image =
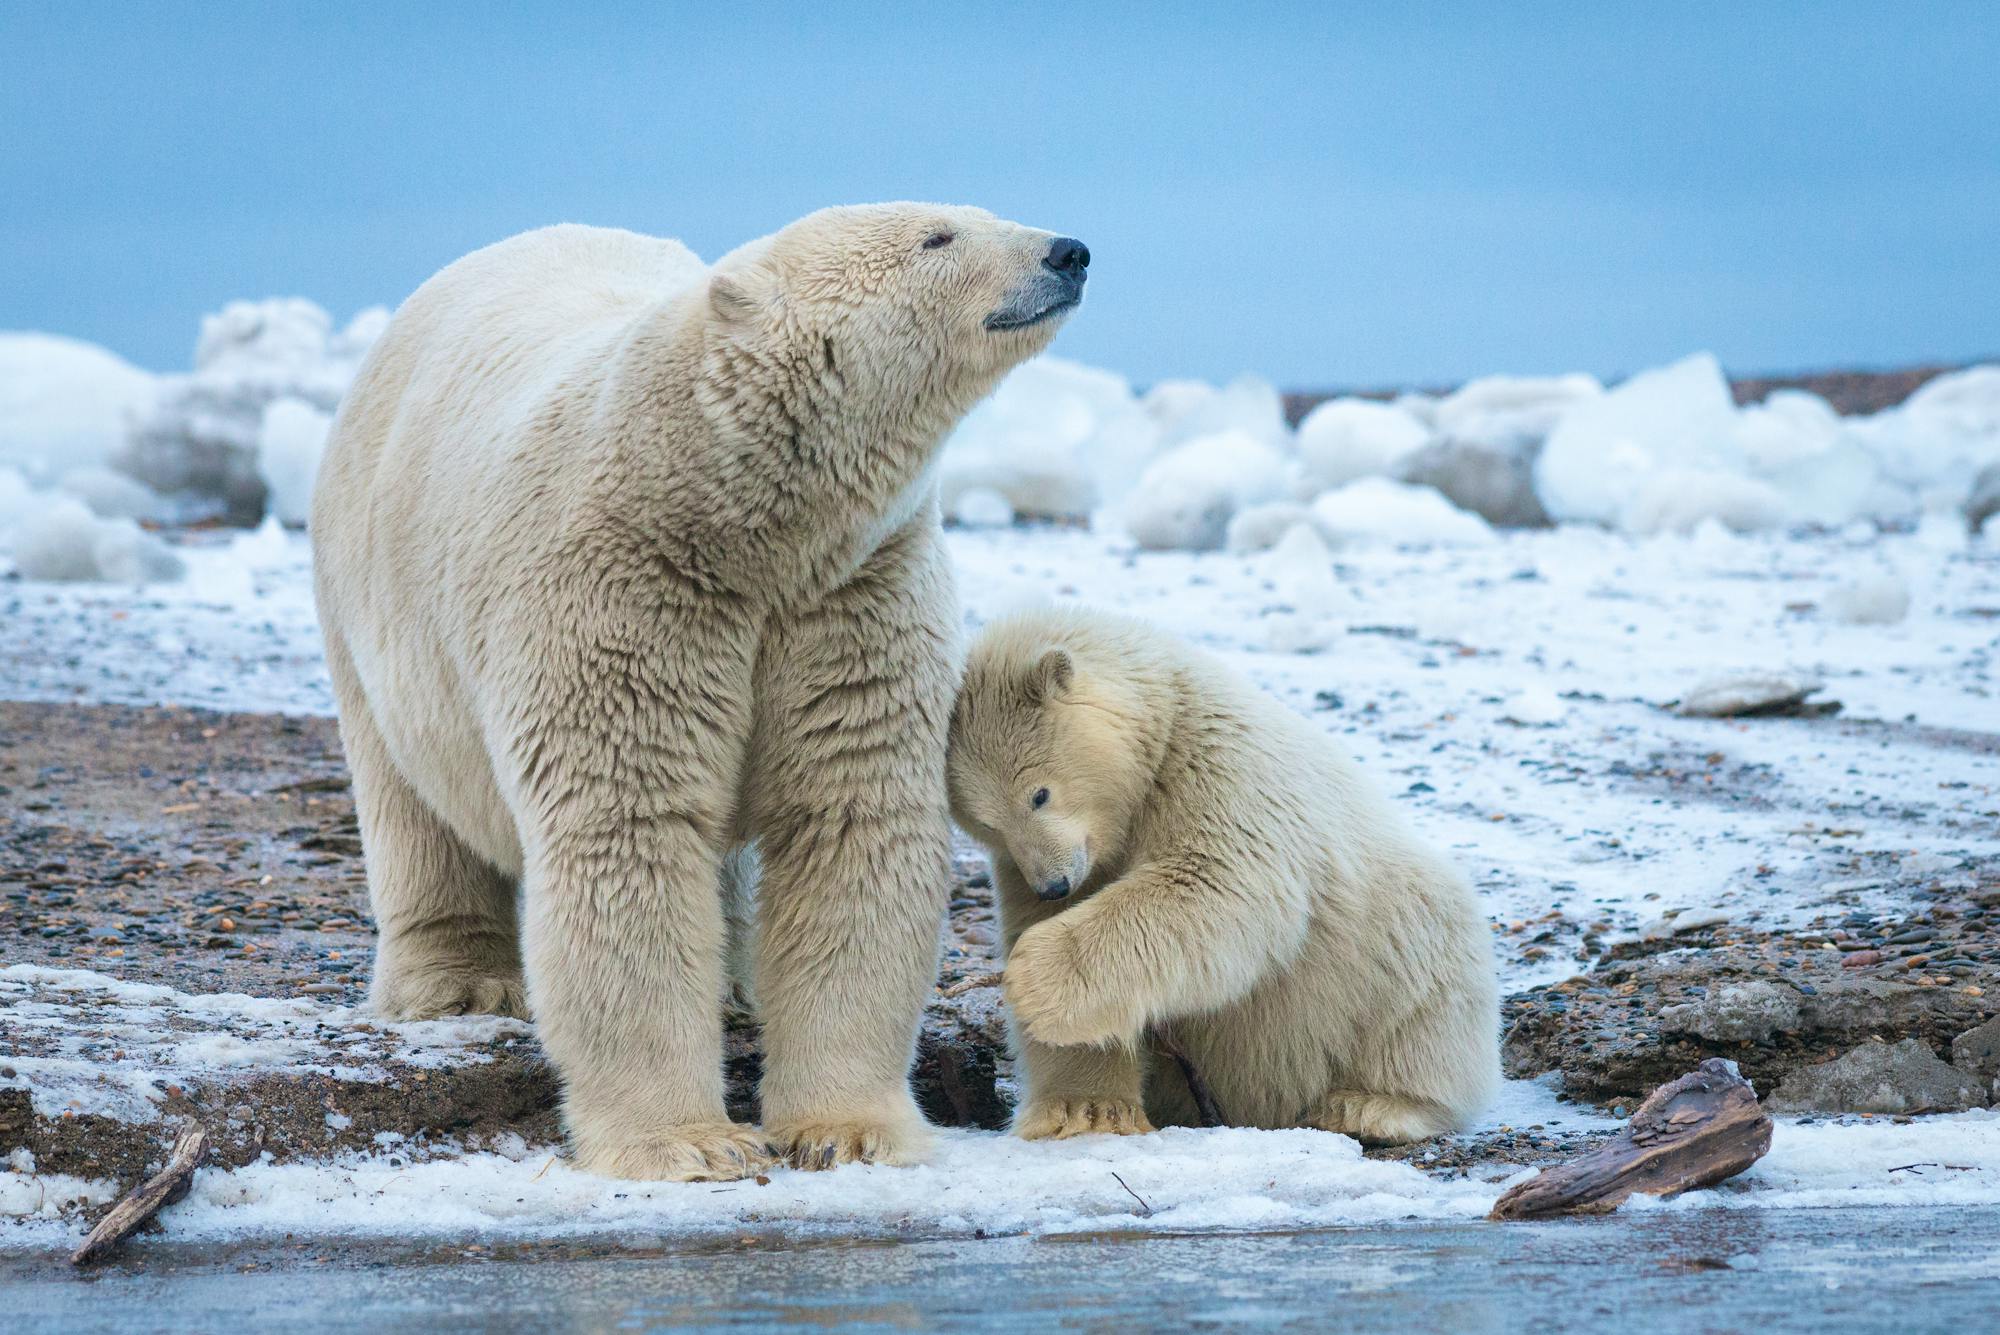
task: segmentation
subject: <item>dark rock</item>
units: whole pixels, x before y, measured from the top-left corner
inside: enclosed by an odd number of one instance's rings
[[[1867,1043],[1830,1062],[1792,1072],[1765,1101],[1770,1110],[1781,1112],[1839,1112],[1893,1114],[1958,1111],[1984,1105],[1987,1093],[1970,1075],[1943,1062],[1923,1043],[1913,1038],[1892,1044]]]
[[[2000,1017],[1996,1017],[1959,1035],[1953,1042],[1951,1049],[1953,1065],[1984,1085],[1989,1097],[2000,1096]]]

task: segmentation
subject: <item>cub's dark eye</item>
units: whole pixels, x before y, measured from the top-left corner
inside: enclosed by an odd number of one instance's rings
[[[1031,799],[1031,806],[1036,809],[1043,807],[1049,801],[1050,795],[1048,788],[1044,787],[1036,790]]]
[[[938,249],[948,245],[955,239],[954,234],[947,232],[939,232],[931,235],[922,243],[924,249],[931,250]]]

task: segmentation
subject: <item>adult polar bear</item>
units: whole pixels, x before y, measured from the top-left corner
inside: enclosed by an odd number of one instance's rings
[[[614,1176],[668,1179],[742,1177],[768,1164],[772,1146],[803,1167],[916,1158],[927,1140],[906,1079],[921,1007],[932,986],[949,853],[943,758],[957,664],[958,616],[929,469],[948,429],[1013,366],[1043,348],[1082,293],[1089,253],[1079,243],[965,208],[899,204],[819,211],[706,267],[679,242],[571,225],[527,233],[460,259],[415,292],[376,346],[341,410],[315,492],[316,592],[355,790],[379,938],[372,1001],[389,1018],[531,1010],[565,1087],[564,1115],[579,1165]],[[764,1133],[730,1122],[723,1101],[720,1007],[725,988],[720,862],[750,838],[762,849],[756,979],[765,1035]]]

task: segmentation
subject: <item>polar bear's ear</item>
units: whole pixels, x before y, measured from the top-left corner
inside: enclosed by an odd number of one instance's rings
[[[1068,651],[1061,648],[1052,648],[1045,652],[1031,670],[1027,684],[1028,694],[1033,701],[1043,702],[1060,697],[1070,686],[1074,677],[1074,662]]]
[[[752,266],[714,275],[709,284],[709,304],[714,315],[725,324],[747,324],[757,322],[764,314],[770,293],[770,285],[763,271]]]

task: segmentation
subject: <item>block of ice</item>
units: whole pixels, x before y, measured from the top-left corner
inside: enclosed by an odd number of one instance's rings
[[[1288,500],[1275,500],[1250,505],[1239,510],[1230,520],[1226,529],[1224,545],[1229,552],[1245,554],[1267,551],[1276,546],[1292,528],[1310,523],[1310,510],[1304,503]]]
[[[1282,455],[1266,443],[1244,432],[1229,431],[1190,440],[1168,451],[1148,466],[1122,507],[1127,530],[1142,548],[1213,551],[1223,545],[1230,520],[1244,507],[1277,498],[1287,479]]]
[[[1643,536],[1664,533],[1691,534],[1703,521],[1714,520],[1733,532],[1754,532],[1783,525],[1788,512],[1785,497],[1767,482],[1737,473],[1715,470],[1668,468],[1652,472],[1641,481],[1620,514],[1620,526],[1628,532]]]
[[[1536,489],[1548,513],[1557,521],[1585,521],[1614,524],[1628,511],[1641,487],[1657,473],[1670,467],[1701,473],[1742,474],[1745,456],[1737,434],[1737,411],[1718,362],[1710,353],[1699,353],[1665,367],[1643,372],[1601,395],[1580,401],[1561,414],[1535,464]]]
[[[1159,447],[1160,431],[1122,376],[1046,355],[1017,367],[988,398],[973,409],[943,445],[938,467],[941,498],[949,514],[961,492],[976,487],[997,491],[1020,516],[1081,519],[1127,492]]]
[[[165,517],[167,507],[162,497],[134,479],[101,465],[93,465],[65,472],[58,484],[58,490],[84,501],[93,513],[104,518],[157,519]]]
[[[311,493],[334,417],[303,399],[287,396],[273,400],[266,409],[258,439],[258,470],[268,489],[268,512],[287,526],[303,526],[309,518]]]
[[[31,484],[47,485],[67,470],[106,463],[122,448],[131,418],[147,410],[157,389],[157,378],[93,344],[47,334],[0,332],[0,464],[18,469]]]
[[[1311,506],[1311,516],[1323,535],[1333,541],[1370,540],[1404,546],[1456,546],[1485,544],[1496,540],[1492,529],[1482,518],[1458,509],[1434,488],[1415,486],[1371,476],[1318,496]]]
[[[1579,403],[1601,397],[1604,389],[1596,378],[1584,373],[1542,377],[1497,375],[1476,378],[1434,404],[1431,424],[1441,436],[1496,451],[1522,451],[1544,440],[1564,414]]]
[[[1429,428],[1401,407],[1369,400],[1345,398],[1326,401],[1314,407],[1301,423],[1296,437],[1304,484],[1309,493],[1340,486],[1364,477],[1392,476],[1401,460],[1423,447],[1432,438]]]
[[[1292,433],[1285,422],[1281,395],[1268,381],[1253,375],[1244,375],[1219,388],[1197,380],[1167,380],[1151,388],[1141,402],[1160,432],[1161,447],[1170,447],[1198,437],[1229,431],[1241,432],[1282,451],[1289,448]]]
[[[94,515],[81,500],[64,495],[37,508],[17,525],[13,539],[13,559],[24,579],[54,581],[108,581],[140,583],[179,579],[186,571],[180,558],[129,519],[107,519]]]

